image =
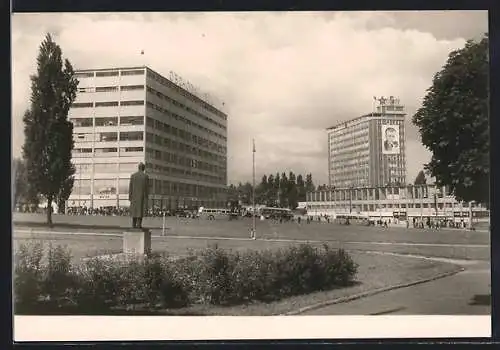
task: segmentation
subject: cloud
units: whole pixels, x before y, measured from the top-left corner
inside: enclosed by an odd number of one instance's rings
[[[327,183],[327,142],[325,129],[337,122],[371,112],[373,95],[397,95],[407,106],[408,181],[412,181],[430,155],[419,142],[417,130],[411,123],[410,118],[418,108],[434,75],[446,61],[449,52],[463,46],[466,38],[436,36],[427,23],[430,17],[426,14],[365,13],[177,13],[117,14],[15,14],[12,21],[13,103],[13,155],[19,155],[23,139],[22,114],[28,106],[30,87],[29,75],[34,73],[38,47],[46,32],[50,32],[76,68],[148,65],[165,76],[171,70],[224,101],[229,117],[228,153],[229,159],[228,169],[230,182],[251,180],[252,138],[256,139],[257,147],[258,179],[264,173],[280,171],[312,172],[316,183]]]

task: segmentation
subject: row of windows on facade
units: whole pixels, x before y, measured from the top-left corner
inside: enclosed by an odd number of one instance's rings
[[[330,155],[339,158],[344,158],[352,156],[356,156],[367,155],[370,153],[370,144],[368,143],[362,143],[358,144],[355,144],[349,145],[345,147],[340,147],[334,148],[330,147]]]
[[[337,149],[342,149],[344,148],[357,146],[361,145],[368,144],[369,137],[367,136],[361,136],[357,137],[350,137],[345,139],[341,141],[337,140],[333,141],[330,141],[330,148]]]
[[[95,156],[96,157],[114,157],[118,156],[118,149],[119,151],[119,155],[124,157],[129,156],[137,156],[138,153],[144,153],[144,147],[119,147],[121,148],[113,147],[96,148],[86,147],[80,148],[73,148],[73,157],[78,158],[82,158],[82,157],[86,158]]]
[[[224,125],[203,114],[168,96],[148,86],[146,91],[154,95],[160,99],[168,102],[179,108],[186,110],[189,113],[224,130],[228,129]]]
[[[333,127],[333,130],[330,131],[330,133],[334,133],[338,135],[340,134],[349,133],[355,131],[359,131],[368,127],[368,119],[364,117],[357,117],[357,118],[341,123],[340,123]],[[339,129],[342,127],[344,129]]]
[[[369,156],[370,152],[368,145],[368,144],[362,147],[352,147],[344,149],[335,150],[331,150],[329,155],[333,158],[341,160],[346,159],[362,157],[366,157]]]
[[[360,160],[356,161],[352,161],[334,162],[330,164],[332,164],[331,169],[340,171],[347,172],[354,170],[358,170],[361,171],[363,167],[364,168],[368,168],[369,166],[369,162],[365,160]]]
[[[146,168],[148,172],[169,176],[180,177],[187,179],[194,179],[199,181],[203,181],[211,183],[225,183],[226,178],[225,171],[223,176],[215,176],[209,175],[199,172],[177,168],[170,166],[163,166],[149,162],[146,162]],[[76,164],[75,167],[76,171],[75,176],[77,179],[80,175],[103,174],[129,174],[137,171],[137,163],[98,163],[96,164]]]
[[[178,141],[172,139],[148,132],[146,135],[146,141],[152,145],[159,146],[163,148],[173,150],[177,152],[199,157],[210,161],[217,162],[225,162],[227,158],[224,154],[224,156],[216,154],[194,146],[194,145],[185,143]],[[156,147],[152,147],[153,150],[158,151],[163,151],[163,149],[159,149]],[[220,149],[219,152],[224,153],[224,150]]]
[[[156,81],[161,85],[174,90],[179,94],[183,96],[191,101],[196,104],[200,104],[206,109],[219,117],[224,120],[227,120],[227,116],[223,113],[211,105],[200,98],[188,92],[164,77],[160,75],[148,70],[147,77],[151,78]]]
[[[94,102],[85,102],[73,103],[70,108],[78,108],[107,107],[128,106],[137,106],[144,105],[144,100],[131,100],[127,101],[116,101]]]
[[[377,111],[384,113],[388,111],[404,111],[404,106],[397,106],[389,105],[385,105],[383,106],[379,106],[377,107]]]
[[[358,148],[359,149],[364,149],[369,147],[369,142],[367,137],[366,139],[362,139],[350,140],[350,142],[343,142],[342,144],[338,144],[330,145],[330,149],[336,153],[345,152],[350,152],[354,149]]]
[[[440,199],[443,196],[450,196],[451,194],[450,188],[447,186],[442,187],[433,185],[410,185],[404,186],[380,186],[365,188],[334,188],[330,190],[321,190],[308,193],[318,195],[332,194],[330,196],[342,195],[346,195],[350,193],[355,195],[359,194],[365,196],[379,196],[383,197],[389,194],[395,194],[397,195],[402,194],[407,196],[410,195],[416,198],[423,198],[431,196],[436,193]]]
[[[167,117],[167,120],[175,120],[180,121],[187,125],[188,128],[193,127],[198,129],[204,133],[209,135],[214,136],[222,140],[227,140],[226,136],[205,127],[197,123],[196,123],[189,119],[168,110],[151,102],[147,101],[147,106],[161,113]]]
[[[368,169],[364,169],[360,170],[356,169],[352,169],[351,171],[346,171],[346,170],[334,172],[332,175],[334,175],[334,179],[337,180],[341,181],[346,180],[354,180],[357,178],[368,178],[369,173]]]
[[[152,159],[165,162],[170,164],[174,164],[186,167],[191,168],[207,171],[214,173],[218,173],[225,172],[225,167],[220,166],[201,161],[173,153],[163,151],[155,150],[148,148],[145,153]]]
[[[331,162],[335,164],[335,163],[344,164],[352,164],[367,163],[369,158],[370,154],[367,150],[366,152],[359,152],[353,153],[349,155],[337,156],[339,155],[333,155],[330,159]]]
[[[330,143],[334,145],[345,144],[351,142],[355,139],[356,140],[368,140],[368,129],[359,132],[353,133],[349,133],[343,134],[339,136],[335,135],[331,135],[330,138]]]
[[[168,176],[181,177],[184,179],[189,179],[211,183],[218,184],[225,184],[227,179],[225,170],[223,173],[216,176],[211,175],[198,172],[193,170],[176,168],[171,166],[164,166],[150,162],[146,162],[146,168],[150,173]]]
[[[351,138],[353,133],[359,132],[361,131],[368,130],[369,121],[374,119],[369,119],[371,120],[366,120],[361,122],[354,126],[348,126],[347,128],[339,130],[331,131],[330,134],[333,135],[335,139]],[[402,120],[395,120],[388,118],[380,119],[376,120],[376,126],[387,125],[404,125]]]
[[[73,138],[75,142],[112,142],[120,140],[121,141],[140,141],[144,139],[144,131],[134,131],[132,132],[113,132],[91,133],[74,133]]]
[[[327,131],[327,132],[329,136],[330,140],[340,140],[344,138],[348,138],[352,137],[353,134],[357,134],[361,135],[363,134],[367,134],[369,130],[369,125],[366,121],[362,123],[358,124],[355,126],[339,130]]]
[[[92,93],[109,92],[130,91],[144,90],[145,86],[143,85],[122,85],[120,86],[108,86],[86,87],[82,87],[78,88],[78,92],[81,93]]]
[[[347,157],[342,157],[330,156],[330,164],[333,166],[343,167],[344,166],[356,166],[359,164],[364,164],[368,162],[369,158],[369,153],[362,153],[358,154]],[[382,162],[384,156],[388,162],[384,163],[389,167],[400,167],[404,166],[405,161],[405,157],[401,155],[381,155],[379,157],[379,161]]]
[[[228,129],[223,124],[219,123],[214,120],[187,106],[170,97],[163,94],[157,91],[150,87],[147,87],[147,92],[152,94],[178,107],[186,110],[193,115],[218,127],[224,130]],[[83,87],[78,89],[78,92],[83,93],[115,92],[124,91],[129,91],[144,90],[146,86],[142,85],[128,85],[126,86],[111,86],[89,87]],[[118,100],[109,104],[96,103],[96,107],[107,107],[118,106]],[[91,105],[87,104],[76,103],[72,106],[76,108],[92,107]],[[126,103],[121,105],[127,105]]]
[[[148,106],[165,114],[170,118],[176,120],[181,121],[188,125],[188,127],[194,126],[203,132],[216,137],[227,142],[226,136],[220,134],[179,115],[171,112],[148,101],[147,106]],[[95,107],[115,107],[119,105],[124,106],[144,105],[144,101],[111,101],[106,102],[96,102]],[[87,118],[69,118],[74,122],[76,126],[88,127],[93,126],[93,118],[89,117]],[[106,124],[100,124],[95,126],[114,126],[118,125],[118,117],[110,117],[106,118],[95,118],[100,119],[100,123],[108,123]],[[88,108],[93,106],[93,102],[84,102],[80,103],[73,103],[72,108]],[[136,123],[140,123],[137,118]],[[143,125],[141,124],[133,124],[136,125]]]
[[[74,127],[90,127],[111,126],[116,126],[120,125],[124,126],[135,125],[144,125],[144,116],[122,116],[118,117],[73,117],[69,118],[69,121],[72,122]]]
[[[152,128],[155,134],[163,132],[163,133],[178,137],[183,140],[206,148],[214,152],[218,152],[223,154],[227,154],[227,149],[224,144],[220,144],[216,142],[211,141],[201,136],[191,133],[190,131],[179,129],[173,126],[155,119],[148,117],[146,119],[146,123],[148,127]]]
[[[435,203],[415,203],[387,204],[355,204],[350,207],[349,202],[345,202],[340,204],[324,205],[311,205],[309,209],[348,209],[346,210],[352,209],[352,211],[376,211],[380,208],[385,209],[435,209]],[[438,203],[438,210],[449,209],[466,209],[458,203]]]
[[[97,141],[104,142],[144,140],[144,131],[137,131],[135,132],[114,132],[92,133],[74,133],[74,140],[78,142],[92,142]],[[171,148],[178,151],[187,152],[212,160],[221,161],[225,161],[225,157],[191,146],[191,145],[150,133],[146,133],[146,141]],[[194,135],[190,138],[200,146],[206,147],[224,154],[226,153],[226,148],[214,142]],[[184,131],[162,123],[163,130],[171,131],[172,135],[179,136],[184,139],[189,138],[189,135]],[[113,118],[96,118],[96,123],[100,119],[99,124],[108,125],[117,121],[116,117]],[[71,119],[72,122],[80,121],[79,126],[89,126],[92,122],[92,118],[85,118],[86,123],[82,123],[83,119]]]
[[[339,168],[332,168],[331,170],[339,177],[343,177],[351,175],[355,176],[357,174],[368,174],[368,165],[357,165],[353,166],[346,166]]]
[[[80,78],[106,77],[119,76],[125,76],[144,75],[144,69],[136,69],[134,70],[118,70],[96,71],[79,71],[75,72],[75,76],[77,79]]]
[[[363,178],[361,177],[357,179],[352,176],[339,178],[335,173],[331,177],[332,186],[333,185],[336,187],[342,188],[357,187],[368,187],[369,183],[367,175]],[[403,184],[407,181],[405,176],[399,177],[393,176],[395,177],[389,177],[385,178],[383,174],[378,177],[378,184]]]
[[[83,174],[95,172],[96,173],[126,173],[133,172],[137,171],[138,167],[138,162],[129,162],[111,163],[107,162],[105,163],[80,163],[75,165],[76,174]]]
[[[225,192],[224,188],[182,183],[155,179],[150,179],[149,183],[150,195],[177,195],[200,196],[211,196]],[[93,180],[79,179],[75,179],[73,187],[72,195],[111,194],[128,194],[129,186],[129,179],[97,179]]]
[[[369,149],[369,143],[367,142],[355,142],[347,146],[337,147],[330,147],[330,153],[333,155],[342,157],[343,156],[348,155],[354,152],[364,152]],[[400,149],[404,149],[405,145],[404,139],[401,136],[400,141]],[[380,147],[382,147],[382,143],[380,141]]]

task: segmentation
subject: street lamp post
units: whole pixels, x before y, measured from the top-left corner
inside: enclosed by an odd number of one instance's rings
[[[352,184],[349,188],[349,212],[351,215],[352,211]]]
[[[255,151],[256,153],[255,145],[255,141],[253,138],[253,147],[252,151],[253,155],[253,167],[252,165],[253,171],[253,175],[252,196],[252,229],[251,238],[255,240],[256,238],[256,219],[255,214],[256,216],[255,199]]]

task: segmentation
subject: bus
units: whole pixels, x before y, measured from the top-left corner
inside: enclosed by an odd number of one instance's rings
[[[198,217],[203,218],[210,220],[223,219],[229,219],[232,212],[230,209],[215,208],[208,208],[200,207],[198,211]]]
[[[293,218],[293,213],[290,209],[286,208],[265,207],[260,209],[260,214],[266,219],[282,219],[280,218],[287,220],[287,221]]]
[[[369,215],[365,214],[361,214],[351,213],[349,214],[337,214],[335,219],[335,223],[339,224],[348,225],[354,225],[369,226],[370,224],[370,219]]]

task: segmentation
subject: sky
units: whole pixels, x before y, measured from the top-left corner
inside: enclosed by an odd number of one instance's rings
[[[224,110],[228,115],[228,179],[230,183],[252,181],[252,138],[256,144],[256,175],[258,180],[264,174],[293,171],[297,174],[312,173],[315,184],[328,183],[327,126],[371,112],[373,96],[396,96],[406,105],[407,159],[407,182],[412,182],[425,163],[430,160],[430,152],[420,143],[419,132],[410,120],[419,107],[435,73],[444,65],[450,52],[463,46],[468,39],[478,39],[488,30],[487,11],[414,11],[410,12],[281,12],[213,13],[73,13],[13,14],[12,19],[12,87],[13,97],[12,148],[14,157],[20,156],[24,140],[22,115],[29,106],[30,75],[36,73],[36,58],[40,44],[46,33],[50,33],[76,69],[147,65],[166,77],[172,70],[192,84],[224,101]]]

